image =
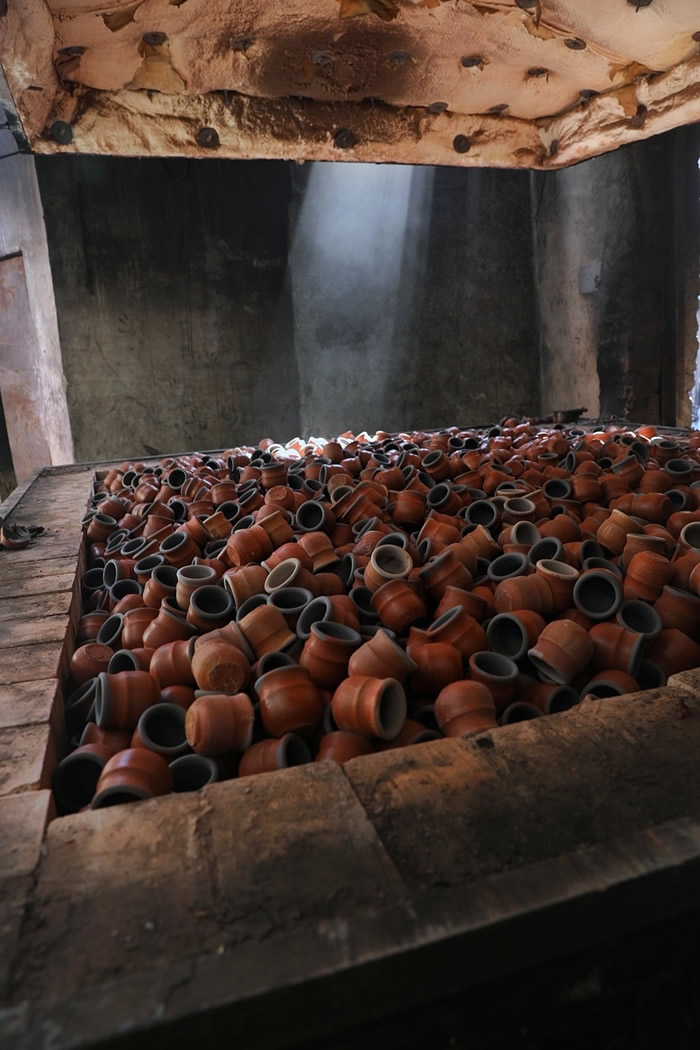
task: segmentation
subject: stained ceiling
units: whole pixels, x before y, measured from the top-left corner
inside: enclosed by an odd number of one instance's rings
[[[33,150],[148,155],[275,157],[460,164],[542,168],[559,167],[700,118],[700,0],[267,0],[0,0],[0,60],[14,104]]]

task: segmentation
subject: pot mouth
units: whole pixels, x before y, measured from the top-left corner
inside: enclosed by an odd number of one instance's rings
[[[530,522],[524,521],[519,521],[512,526],[511,533],[511,542],[528,545],[532,547],[542,539],[541,534],[537,526]]]
[[[375,547],[390,546],[394,546],[399,547],[405,550],[407,549],[409,541],[407,536],[401,533],[395,532],[384,535],[377,543]]]
[[[500,719],[501,725],[505,725],[512,724],[533,719],[541,716],[542,712],[534,705],[523,701],[516,701],[508,706],[503,712]]]
[[[489,565],[487,572],[488,578],[495,581],[499,581],[523,575],[526,573],[529,563],[528,558],[525,554],[513,552],[514,553],[504,554],[494,559]]]
[[[144,800],[152,797],[151,793],[144,789],[126,785],[124,786],[116,786],[104,788],[94,797],[91,806],[91,810],[106,808],[116,805]]]
[[[312,761],[312,756],[310,751],[303,739],[296,734],[290,733],[281,738],[276,753],[278,768],[288,768],[309,763]]]
[[[339,641],[348,644],[360,645],[362,640],[358,632],[343,624],[329,620],[314,622],[311,626],[311,633],[321,640],[330,640]]]
[[[518,513],[534,513],[536,510],[535,504],[531,500],[526,497],[516,497],[507,498],[503,508],[509,512]]]
[[[138,734],[142,742],[151,750],[166,757],[178,755],[188,746],[185,731],[185,721],[186,713],[185,709],[177,705],[168,703],[158,703],[147,709],[140,717],[137,728]]]
[[[370,618],[376,623],[379,618],[372,604],[372,592],[366,586],[358,586],[351,589],[349,595],[364,617]]]
[[[285,652],[279,651],[273,651],[265,654],[258,660],[258,677],[255,684],[256,692],[258,683],[265,675],[273,671],[279,671],[292,669],[296,670],[300,669],[298,663],[292,656]]]
[[[296,558],[289,558],[279,564],[272,569],[265,580],[264,585],[266,593],[270,594],[279,589],[286,587],[294,579],[301,567],[301,561]]]
[[[150,577],[155,569],[164,565],[165,561],[163,554],[151,554],[137,561],[133,568],[136,575],[147,575]]]
[[[629,691],[611,679],[598,678],[594,681],[590,681],[581,691],[580,698],[590,695],[600,699],[624,695]]]
[[[123,624],[123,616],[120,612],[109,616],[101,626],[97,634],[96,639],[96,643],[107,645],[111,647],[120,640]]]
[[[327,595],[311,599],[300,614],[296,627],[296,632],[298,637],[303,640],[307,640],[310,636],[312,626],[317,623],[329,621],[332,615],[332,605]]]
[[[667,677],[665,673],[659,665],[648,659],[643,658],[640,662],[637,672],[637,680],[641,689],[644,690],[655,688],[660,688],[666,685]]]
[[[59,802],[66,809],[74,811],[90,803],[95,794],[99,778],[106,763],[106,758],[91,751],[81,752],[75,751],[64,758],[57,768],[54,778],[53,788]]]
[[[545,537],[540,539],[533,545],[528,553],[528,560],[530,564],[535,565],[539,560],[559,561],[563,555],[563,542],[556,537]]]
[[[495,524],[498,519],[498,512],[496,507],[487,499],[478,499],[473,502],[466,508],[465,517],[468,523],[474,525],[481,525],[488,527]]]
[[[470,662],[479,672],[488,676],[506,681],[515,680],[518,674],[517,664],[509,657],[496,652],[482,651],[471,655]]]
[[[214,760],[206,756],[193,754],[180,756],[169,763],[173,779],[173,792],[178,793],[198,790],[218,780],[219,773],[218,768]]]
[[[141,669],[135,656],[131,650],[125,649],[120,649],[113,654],[108,664],[107,673],[111,674],[126,671],[132,671]]]
[[[196,582],[202,580],[213,579],[216,574],[214,569],[210,566],[193,564],[182,567],[176,570],[176,576],[178,581],[185,582]]]
[[[251,596],[245,600],[237,610],[236,617],[237,622],[241,620],[256,609],[268,604],[269,595],[265,594],[257,594]]]
[[[491,650],[516,661],[524,656],[528,647],[528,638],[527,633],[517,616],[509,613],[501,613],[491,618],[487,628],[487,641]]]
[[[407,704],[404,690],[400,683],[394,679],[388,678],[383,681],[376,713],[378,734],[381,739],[390,740],[398,736],[406,720]]]
[[[464,606],[456,605],[447,610],[431,624],[427,629],[427,633],[432,634],[449,624],[464,612]]]
[[[617,578],[598,570],[590,570],[582,574],[574,584],[573,599],[575,606],[585,615],[594,620],[604,620],[615,614],[623,600],[623,590]]]
[[[194,591],[190,599],[190,608],[194,607],[196,612],[203,616],[219,619],[227,615],[233,617],[235,605],[231,594],[225,589],[217,585],[204,585]]]
[[[300,587],[281,587],[269,595],[268,604],[279,609],[285,614],[290,615],[299,613],[312,601],[313,597],[312,593],[307,589]]]
[[[376,546],[371,557],[371,562],[375,568],[385,575],[392,577],[401,577],[407,575],[413,566],[412,559],[403,548],[392,545]]]
[[[175,591],[177,582],[177,569],[170,565],[162,564],[156,567],[152,570],[151,577],[154,581],[162,586]]]
[[[552,714],[559,713],[569,709],[579,703],[580,699],[576,691],[569,686],[562,685],[553,691],[548,700],[546,706],[546,714]]]
[[[618,612],[618,622],[628,630],[641,635],[647,640],[657,637],[663,628],[661,617],[652,606],[644,602],[636,600],[628,600],[623,602]]]
[[[541,559],[535,564],[547,573],[559,576],[563,578],[575,579],[580,575],[579,570],[565,562],[554,560],[556,559]]]
[[[299,529],[304,532],[309,532],[316,531],[325,523],[327,515],[325,509],[320,503],[313,500],[309,500],[302,504],[298,509],[296,513],[296,524]]]
[[[553,683],[560,686],[567,686],[568,683],[564,674],[548,663],[536,649],[530,649],[527,654],[529,660],[540,676],[544,681]]]

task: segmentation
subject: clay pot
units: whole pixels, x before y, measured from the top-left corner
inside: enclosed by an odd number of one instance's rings
[[[649,491],[637,494],[633,499],[630,512],[632,516],[639,517],[650,523],[664,524],[673,512],[673,506],[665,491]]]
[[[648,653],[648,658],[660,667],[667,676],[689,669],[700,667],[700,646],[677,628],[663,629]]]
[[[250,676],[250,663],[240,648],[231,643],[217,639],[213,639],[196,647],[191,658],[191,673],[199,689],[216,692],[238,693],[245,688]]]
[[[604,569],[590,569],[583,572],[575,583],[573,591],[573,598],[575,606],[588,618],[595,621],[608,619],[614,615],[620,607],[624,599],[623,588],[618,578],[612,573]]]
[[[639,687],[637,681],[628,674],[618,669],[605,669],[596,674],[581,691],[581,699],[599,699],[623,695],[638,691]]]
[[[700,564],[700,552],[693,549],[681,554],[672,561],[672,573],[671,582],[672,586],[685,590],[694,590],[691,580],[696,578],[695,572],[696,566]]]
[[[555,714],[569,709],[579,703],[579,693],[569,686],[564,686],[549,682],[542,682],[520,676],[516,688],[516,695],[519,700],[523,700],[533,704],[545,714]]]
[[[160,702],[155,704],[144,711],[139,720],[136,729],[141,745],[161,755],[170,761],[175,758],[188,752],[189,748],[185,734],[185,709],[178,705]]]
[[[115,674],[99,673],[95,698],[95,721],[101,729],[134,729],[143,711],[160,700],[160,690],[156,681],[147,671],[126,671]]]
[[[423,523],[426,515],[426,497],[424,493],[418,491],[405,489],[397,492],[391,509],[393,520],[398,524],[408,528],[419,526]]]
[[[175,640],[189,640],[197,631],[196,627],[186,622],[185,618],[169,610],[166,605],[162,604],[155,619],[143,631],[142,645],[148,648],[158,649],[162,645]]]
[[[553,608],[553,598],[551,589],[545,580],[535,574],[528,576],[522,576],[504,580],[496,586],[494,593],[494,604],[497,612],[511,612],[526,608],[546,618],[551,615]]]
[[[162,690],[170,686],[195,686],[195,680],[192,670],[191,662],[194,651],[194,639],[165,643],[156,650],[151,660],[149,671]]]
[[[96,696],[97,677],[89,679],[72,692],[66,700],[64,706],[64,710],[69,736],[81,730],[88,719]]]
[[[169,565],[175,568],[179,568],[191,564],[194,557],[201,554],[201,549],[191,536],[184,531],[180,530],[165,537],[158,548],[158,553],[162,554]]]
[[[173,780],[172,791],[176,793],[196,791],[219,779],[219,770],[216,762],[208,757],[196,754],[188,754],[175,759],[169,764]]]
[[[68,755],[58,764],[53,780],[53,789],[58,809],[62,813],[75,813],[87,806],[93,799],[100,776],[105,765],[113,753],[109,748],[94,743],[80,746]]]
[[[161,689],[160,702],[174,704],[186,710],[191,706],[195,699],[195,692],[193,686],[179,685],[170,685]]]
[[[634,600],[625,600],[616,613],[616,622],[630,632],[641,634],[648,643],[657,637],[663,628],[663,624],[661,618],[654,608],[642,601]]]
[[[547,537],[536,542],[530,549],[528,553],[528,560],[531,566],[536,566],[537,562],[541,560],[554,561],[566,561],[563,543],[557,537]]]
[[[238,772],[239,777],[259,774],[269,772],[309,763],[313,760],[310,750],[302,738],[295,734],[287,734],[280,739],[263,740],[253,744],[246,750],[241,759]]]
[[[281,611],[290,629],[295,630],[300,615],[313,598],[311,591],[301,587],[295,586],[291,587],[284,587],[274,591],[269,597],[267,604]]]
[[[94,642],[89,642],[75,649],[70,661],[70,674],[76,685],[82,685],[92,678],[96,678],[101,672],[105,672],[114,651],[109,646]]]
[[[187,612],[187,621],[200,631],[207,632],[224,626],[234,618],[235,609],[233,598],[227,590],[217,585],[206,585],[195,590],[191,595]]]
[[[341,561],[329,538],[325,533],[317,531],[301,534],[297,540],[297,544],[311,560],[313,573],[319,573],[336,565]]]
[[[316,761],[333,761],[341,765],[354,758],[373,753],[374,745],[370,740],[354,732],[342,731],[335,731],[322,735]]]
[[[417,670],[417,665],[401,646],[391,639],[384,630],[378,630],[372,637],[352,653],[348,665],[349,676],[386,677],[393,678],[403,684],[409,675]]]
[[[294,558],[301,562],[302,567],[310,571],[313,569],[313,560],[301,544],[289,542],[274,550],[272,554],[262,562],[262,565],[269,573],[278,565],[290,558]]]
[[[654,604],[654,608],[660,617],[665,629],[675,628],[692,638],[697,640],[700,633],[700,598],[694,594],[666,585],[661,594]]]
[[[382,624],[398,634],[402,634],[409,626],[422,620],[428,615],[426,605],[421,597],[417,585],[406,580],[401,579],[387,582],[373,592],[371,599],[371,604],[376,611]]]
[[[323,689],[335,689],[347,674],[348,663],[352,654],[363,643],[359,633],[343,625],[328,621],[312,623],[308,640],[307,640],[299,658],[299,664],[307,669],[315,685]]]
[[[286,649],[296,641],[296,635],[289,627],[281,611],[269,605],[265,605],[255,609],[238,621],[238,625],[250,647],[258,658],[269,652]]]
[[[163,565],[153,569],[150,577],[145,583],[142,597],[146,607],[159,609],[164,598],[176,596],[177,571],[173,566]]]
[[[498,614],[489,621],[486,632],[488,647],[490,651],[504,655],[515,661],[522,659],[530,648],[534,646],[537,639],[546,626],[544,619],[537,614],[529,610],[521,610],[514,613],[506,613]]]
[[[413,567],[413,561],[407,551],[392,545],[375,547],[369,562],[365,568],[364,582],[370,591],[375,592],[384,584],[390,581],[405,579]]]
[[[681,547],[686,548],[700,552],[700,521],[692,521],[682,527],[678,537]]]
[[[660,537],[649,535],[645,533],[630,533],[627,538],[626,544],[620,559],[625,566],[628,566],[635,554],[645,551],[665,556],[665,545],[664,540]]]
[[[496,558],[489,564],[487,572],[488,577],[495,586],[506,580],[526,576],[529,571],[529,562],[526,554],[513,552],[508,554],[503,554]]]
[[[558,514],[555,518],[537,524],[543,538],[552,537],[558,538],[563,544],[576,541],[581,540],[581,530],[577,522],[567,514]]]
[[[435,702],[435,716],[439,726],[446,737],[460,736],[497,727],[496,708],[493,696],[487,686],[477,681],[456,681],[442,688]]]
[[[200,564],[198,565],[187,565],[177,570],[177,582],[175,596],[178,604],[184,611],[188,608],[191,596],[199,587],[217,583],[217,575],[213,568]]]
[[[272,554],[273,545],[268,534],[260,525],[255,524],[247,528],[234,531],[227,541],[225,551],[226,558],[231,565],[239,567],[255,562],[259,563]]]
[[[417,668],[409,677],[409,685],[412,696],[434,697],[447,685],[463,678],[462,654],[455,646],[445,642],[414,644],[409,646],[410,656]]]
[[[673,568],[670,562],[661,554],[648,551],[642,551],[633,555],[627,566],[627,571],[624,582],[624,593],[626,598],[638,598],[647,601],[654,601],[659,598],[665,586],[671,580],[673,573]]]
[[[466,591],[462,589],[448,586],[435,611],[435,620],[440,617],[451,608],[460,605],[464,607],[467,613],[479,622],[485,618],[487,611],[487,603],[483,598],[472,591]]]
[[[143,646],[143,639],[146,629],[158,617],[158,610],[150,608],[145,607],[128,610],[123,616],[121,635],[121,643],[123,647],[132,651]]]
[[[552,591],[553,607],[553,612],[561,612],[571,606],[574,586],[580,575],[579,570],[564,562],[553,560],[541,560],[536,563],[536,574],[546,582]]]
[[[76,645],[79,647],[89,642],[95,641],[98,633],[103,623],[109,618],[110,614],[108,610],[100,610],[88,613],[80,618],[78,625],[76,640]]]
[[[265,585],[268,575],[267,570],[262,566],[250,564],[241,568],[229,570],[224,573],[223,580],[224,585],[232,595],[237,609],[240,610],[241,606],[251,597],[265,592]]]
[[[469,657],[469,675],[472,681],[479,682],[487,687],[493,697],[497,712],[503,711],[513,699],[516,681],[518,677],[518,669],[513,660],[501,654],[485,651],[480,651]]]
[[[100,728],[93,722],[88,722],[85,726],[80,738],[80,746],[94,744],[107,749],[112,755],[129,747],[132,730],[105,730]]]
[[[296,732],[303,736],[309,735],[317,728],[323,715],[324,705],[320,694],[306,669],[300,666],[286,666],[267,672],[257,679],[255,688],[259,698],[261,718],[266,731],[273,737],[281,737],[290,732]]]
[[[601,545],[614,554],[621,554],[625,546],[628,534],[639,532],[639,525],[634,519],[618,510],[613,510],[611,515],[599,526],[596,535],[597,540]]]
[[[198,697],[185,714],[185,730],[188,744],[197,753],[209,756],[245,751],[250,745],[253,733],[254,713],[253,706],[248,696],[244,693],[227,694],[212,692]]]
[[[541,678],[563,685],[569,685],[576,675],[586,668],[593,656],[593,643],[587,630],[570,620],[558,620],[548,624],[540,635],[535,646],[528,651],[528,657]]]
[[[436,729],[429,728],[415,720],[407,718],[401,731],[398,736],[389,741],[380,741],[378,747],[379,751],[403,748],[442,738],[442,734]]]
[[[601,623],[593,626],[589,633],[594,647],[592,666],[598,669],[618,669],[635,677],[643,655],[645,640],[643,634],[635,634],[619,624]]]
[[[332,704],[333,717],[339,729],[354,732],[364,737],[391,740],[398,736],[406,720],[406,698],[402,685],[394,679],[363,676],[350,676],[338,685],[333,695]]]
[[[483,628],[474,618],[470,616],[462,606],[455,606],[434,621],[427,630],[427,641],[431,643],[438,642],[445,642],[454,646],[460,653],[464,659],[468,659],[472,654],[486,648],[486,633]]]
[[[166,760],[154,752],[144,748],[128,748],[109,759],[103,768],[92,803],[91,808],[96,809],[144,799],[169,793],[172,788],[172,775]]]
[[[542,716],[543,712],[535,705],[522,701],[516,701],[508,706],[502,713],[500,717],[500,725],[503,726],[533,719]]]
[[[439,602],[448,586],[452,586],[462,589],[469,589],[473,582],[471,574],[462,563],[450,549],[445,549],[418,571],[418,578],[433,601]]]
[[[309,570],[304,568],[300,560],[295,558],[289,558],[272,569],[264,582],[264,589],[267,594],[271,594],[278,590],[289,587],[303,588],[310,591],[313,596],[319,594],[318,585],[318,575],[314,576]]]

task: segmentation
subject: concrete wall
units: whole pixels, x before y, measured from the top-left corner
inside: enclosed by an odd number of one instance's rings
[[[52,281],[44,222],[33,158],[16,154],[17,146],[9,130],[0,130],[0,228],[0,387],[3,417],[0,421],[0,487],[5,494],[16,479],[21,480],[40,466],[72,461],[73,449],[65,394]],[[5,117],[0,108],[0,121]]]

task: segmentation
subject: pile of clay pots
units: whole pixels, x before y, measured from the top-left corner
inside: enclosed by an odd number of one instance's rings
[[[84,607],[71,664],[65,713],[72,750],[58,766],[54,786],[59,809],[65,813],[201,787],[217,779],[255,774],[313,761],[339,761],[446,736],[464,735],[566,710],[579,702],[661,686],[670,674],[700,665],[700,433],[678,441],[657,436],[654,427],[589,433],[508,421],[490,429],[352,437],[304,445],[300,441],[164,459],[156,468],[127,462],[97,481],[85,528],[88,567],[82,579]]]

